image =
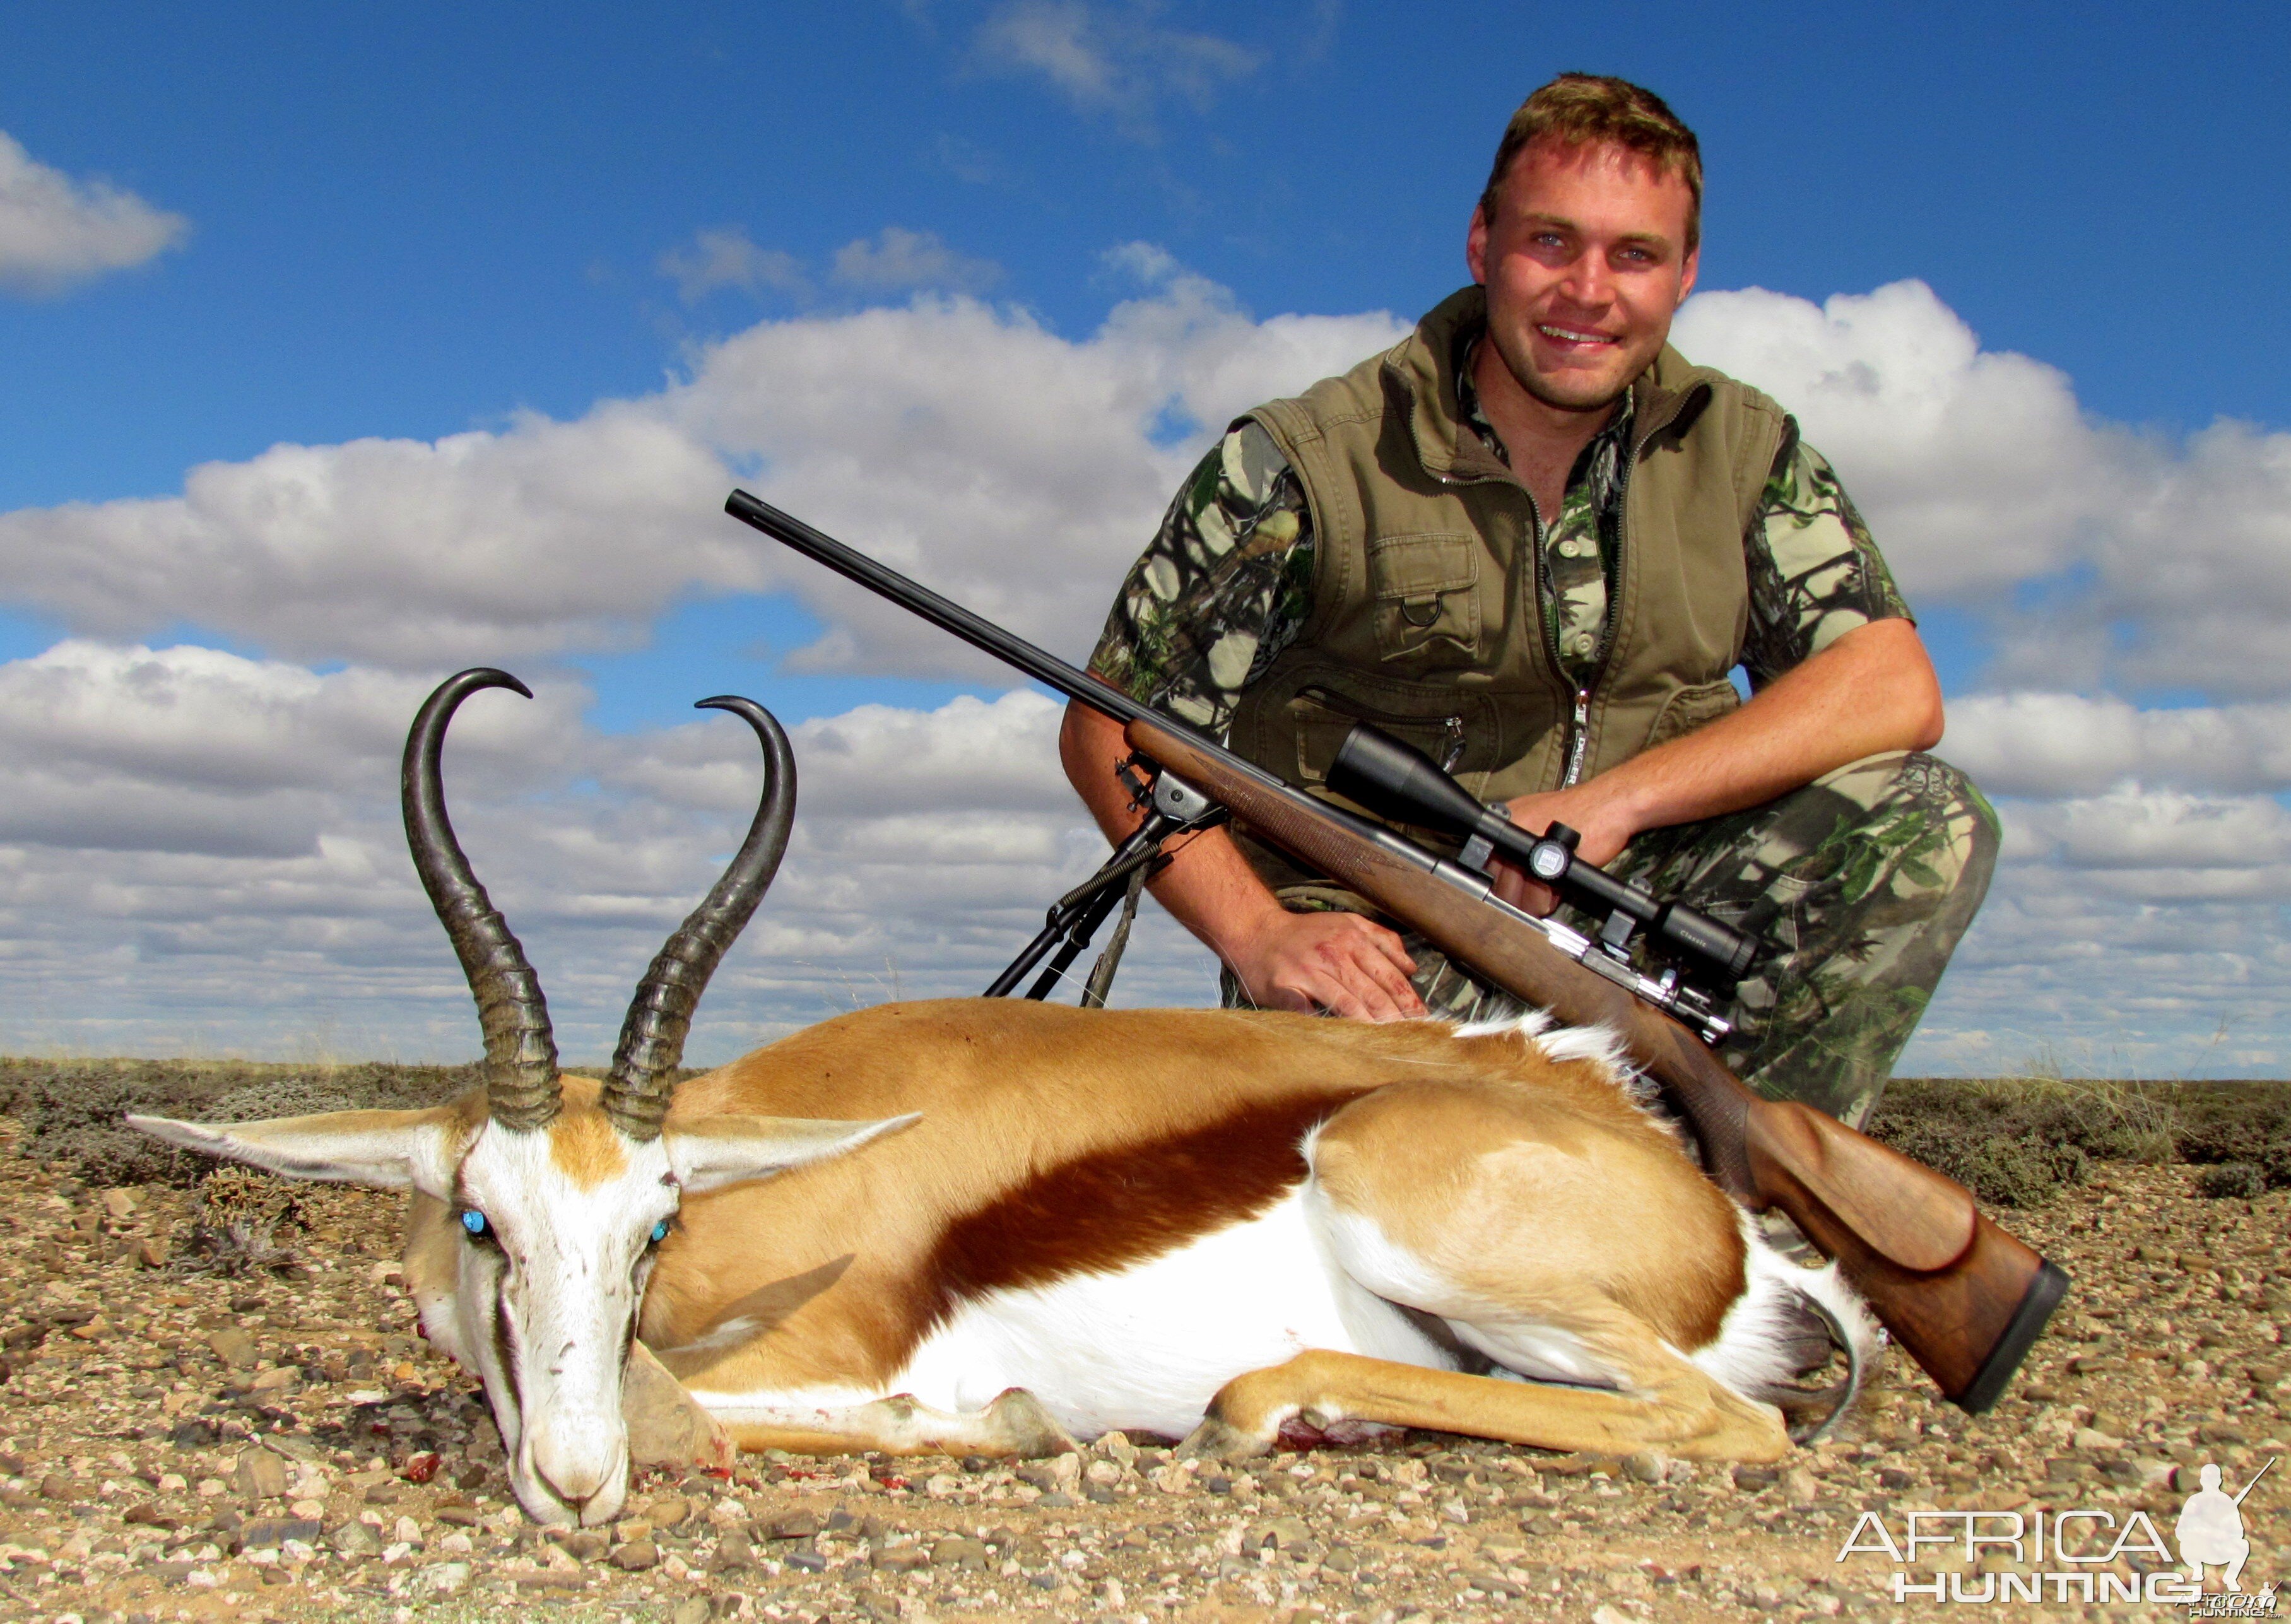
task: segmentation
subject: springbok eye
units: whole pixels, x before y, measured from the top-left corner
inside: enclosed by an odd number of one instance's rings
[[[474,1209],[462,1210],[460,1216],[461,1225],[471,1238],[480,1238],[487,1234],[489,1228],[488,1221],[483,1213]]]
[[[651,1232],[651,1242],[655,1244],[664,1242],[670,1231],[671,1226],[667,1219],[663,1219],[655,1224]]]

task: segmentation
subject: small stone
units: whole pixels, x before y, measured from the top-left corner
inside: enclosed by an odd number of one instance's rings
[[[238,1494],[251,1505],[283,1497],[287,1490],[285,1462],[279,1455],[256,1445],[242,1451],[237,1459],[233,1481]]]
[[[1780,1480],[1780,1475],[1773,1467],[1746,1465],[1736,1467],[1731,1475],[1737,1489],[1752,1493],[1759,1492],[1774,1486]]]
[[[157,1237],[147,1237],[138,1243],[135,1252],[137,1261],[145,1268],[157,1269],[164,1266],[167,1261],[168,1250],[165,1241]]]
[[[821,1528],[820,1519],[815,1513],[806,1510],[798,1510],[783,1515],[770,1523],[766,1531],[767,1538],[776,1540],[809,1540],[817,1535]]]
[[[1622,1462],[1625,1476],[1643,1483],[1652,1484],[1663,1483],[1666,1473],[1666,1463],[1661,1457],[1648,1451],[1636,1451],[1626,1457]]]
[[[397,1518],[392,1530],[393,1542],[411,1545],[420,1544],[422,1539],[420,1528],[412,1517],[402,1515]]]
[[[679,1495],[667,1494],[655,1497],[647,1503],[645,1509],[646,1517],[655,1529],[672,1531],[685,1522],[694,1509],[690,1501]]]
[[[109,1189],[103,1192],[100,1199],[105,1211],[114,1222],[125,1222],[135,1211],[138,1202],[134,1191],[123,1187]]]
[[[1784,1475],[1781,1483],[1785,1495],[1793,1505],[1806,1506],[1813,1504],[1821,1495],[1821,1484],[1812,1473],[1803,1467],[1797,1467]]]
[[[1113,1459],[1101,1459],[1092,1460],[1084,1471],[1084,1475],[1090,1483],[1105,1486],[1110,1486],[1120,1482],[1125,1475],[1125,1470],[1121,1464]]]
[[[1073,1453],[1062,1453],[1042,1459],[1022,1462],[1017,1468],[1016,1476],[1048,1494],[1055,1493],[1071,1494],[1079,1487],[1081,1473],[1081,1457]]]
[[[239,1539],[245,1549],[276,1549],[291,1540],[314,1545],[321,1536],[321,1525],[314,1519],[260,1517],[250,1519],[241,1526]]]
[[[73,1486],[70,1479],[60,1474],[50,1473],[43,1477],[40,1483],[40,1494],[51,1501],[65,1502],[73,1499]]]
[[[435,1564],[421,1570],[418,1584],[435,1594],[451,1595],[457,1594],[468,1585],[471,1572],[471,1564],[457,1561]]]
[[[726,1532],[719,1540],[711,1564],[711,1571],[719,1572],[744,1569],[754,1565],[755,1556],[752,1542],[744,1532],[736,1529]]]
[[[301,1372],[295,1367],[281,1366],[257,1373],[249,1385],[252,1391],[265,1393],[291,1392],[301,1385]]]
[[[960,1493],[962,1487],[961,1479],[950,1474],[941,1473],[929,1475],[923,1485],[925,1493],[933,1498],[947,1498]]]
[[[609,1559],[615,1566],[629,1572],[649,1570],[660,1561],[660,1553],[653,1540],[647,1537],[615,1547],[609,1554]]]
[[[2124,1440],[2092,1427],[2077,1429],[2071,1439],[2072,1447],[2079,1451],[2113,1453],[2125,1449]]]
[[[352,1520],[339,1526],[328,1538],[328,1542],[338,1554],[350,1557],[370,1557],[381,1555],[382,1543],[375,1530],[362,1523]]]
[[[695,1596],[687,1598],[679,1604],[671,1615],[671,1624],[708,1624],[711,1615],[710,1603],[705,1597]]]
[[[245,1369],[254,1365],[258,1355],[253,1340],[245,1331],[237,1327],[227,1327],[211,1333],[206,1339],[209,1348],[221,1363],[231,1369]]]

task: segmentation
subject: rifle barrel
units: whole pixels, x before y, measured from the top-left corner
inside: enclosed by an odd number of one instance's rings
[[[1172,723],[1093,675],[1079,669],[746,492],[736,488],[726,501],[726,512],[1057,690],[1126,724],[1148,715],[1165,727]]]

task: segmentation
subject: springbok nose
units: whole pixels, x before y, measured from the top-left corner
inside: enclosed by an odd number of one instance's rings
[[[597,1458],[597,1451],[584,1449],[572,1452],[536,1443],[532,1458],[534,1470],[553,1494],[578,1513],[606,1487],[610,1476],[610,1464]]]

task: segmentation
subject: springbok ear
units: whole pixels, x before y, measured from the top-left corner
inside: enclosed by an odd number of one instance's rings
[[[457,1108],[449,1105],[421,1110],[345,1112],[234,1123],[204,1124],[143,1115],[126,1115],[126,1125],[184,1148],[209,1155],[251,1163],[290,1178],[354,1184],[385,1189],[414,1188],[443,1200],[449,1196],[465,1127]]]
[[[746,1116],[711,1118],[692,1126],[671,1129],[664,1136],[671,1162],[686,1193],[695,1194],[768,1176],[788,1169],[847,1154],[874,1139],[904,1130],[922,1119],[918,1113],[871,1122],[859,1122]]]

